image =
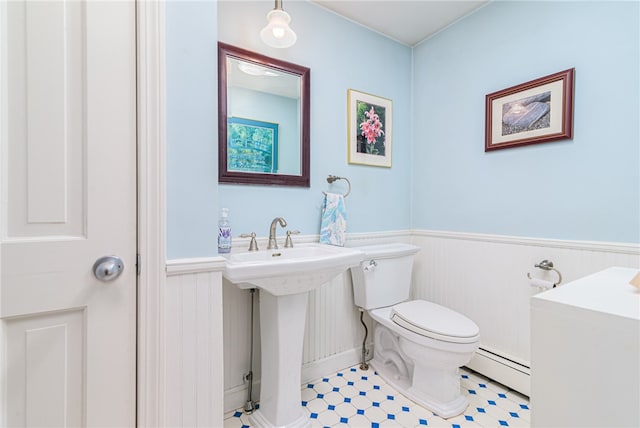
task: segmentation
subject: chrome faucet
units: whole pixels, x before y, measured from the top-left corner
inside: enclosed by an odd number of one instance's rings
[[[272,221],[270,226],[268,244],[267,249],[278,249],[276,238],[276,232],[277,222],[283,228],[287,226],[287,222],[281,217],[275,217]]]

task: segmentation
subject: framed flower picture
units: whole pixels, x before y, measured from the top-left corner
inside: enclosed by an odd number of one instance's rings
[[[392,143],[392,101],[388,99],[350,89],[348,89],[348,163],[353,164],[359,164],[383,167],[391,167]]]

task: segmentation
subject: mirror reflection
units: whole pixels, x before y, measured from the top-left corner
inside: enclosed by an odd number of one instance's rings
[[[227,142],[228,170],[233,171],[301,175],[300,163],[300,76],[259,65],[235,58],[227,57],[227,113],[228,117]]]
[[[225,44],[219,43],[220,84],[219,89],[220,132],[219,139],[220,164],[219,181],[231,183],[270,184],[309,186],[309,120],[309,69],[281,61]]]

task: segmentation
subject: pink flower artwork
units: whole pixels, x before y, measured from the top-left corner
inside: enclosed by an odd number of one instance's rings
[[[375,149],[376,139],[384,134],[383,127],[383,123],[380,121],[379,116],[375,111],[373,106],[371,106],[370,110],[363,112],[367,119],[360,124],[361,135],[365,137],[367,145],[366,148],[366,152],[372,154],[377,154],[377,150]]]
[[[391,167],[392,133],[393,124],[392,115],[392,100],[350,89],[348,89],[348,131],[349,163],[361,164],[374,166]]]
[[[370,110],[365,112],[367,120],[360,124],[361,135],[365,137],[367,141],[367,144],[375,144],[377,137],[380,137],[384,132],[382,129],[383,125],[379,118],[378,114],[376,114],[373,105]]]

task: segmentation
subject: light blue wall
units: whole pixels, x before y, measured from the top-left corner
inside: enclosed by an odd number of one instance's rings
[[[166,2],[166,43],[167,95],[166,110],[167,132],[167,255],[169,259],[210,256],[217,254],[217,214],[218,208],[217,161],[217,6],[215,2],[192,2],[175,0]]]
[[[329,187],[324,178],[329,174],[346,175],[353,183],[353,194],[347,199],[350,233],[414,228],[595,241],[640,242],[639,30],[639,2],[493,2],[412,50],[304,1],[285,2],[299,41],[293,48],[278,50],[264,46],[257,35],[272,4],[265,2],[171,1],[167,2],[167,226],[169,258],[215,255],[218,207],[229,206],[234,234],[253,231],[265,237],[270,219],[280,214],[304,234],[317,234],[323,189],[341,190],[340,183]],[[217,44],[219,40],[312,68],[311,188],[217,185]],[[571,67],[576,67],[574,140],[484,153],[484,98],[486,94]],[[393,167],[389,169],[346,164],[346,95],[348,87],[393,99],[394,114]]]
[[[234,235],[244,232],[255,232],[260,236],[267,236],[269,223],[276,216],[284,216],[291,229],[298,229],[304,234],[318,234],[323,190],[345,191],[346,186],[338,182],[330,186],[326,181],[326,176],[332,174],[349,177],[353,187],[352,194],[346,199],[349,232],[363,232],[406,229],[410,227],[410,194],[407,187],[411,181],[410,161],[411,141],[410,91],[411,87],[411,49],[337,16],[307,1],[287,1],[283,6],[292,18],[291,26],[299,38],[293,47],[286,49],[269,48],[259,39],[259,30],[266,25],[266,15],[273,7],[273,2],[219,1],[218,18],[218,33],[220,41],[308,67],[311,71],[311,188],[303,188],[236,185],[219,185],[219,207],[229,207]],[[347,91],[350,88],[393,99],[393,165],[392,169],[347,164]]]
[[[521,2],[493,2],[414,49],[414,167],[414,228],[578,240],[624,242],[640,242],[639,38],[639,2]],[[521,83],[575,66],[574,139],[484,153],[485,95]]]

